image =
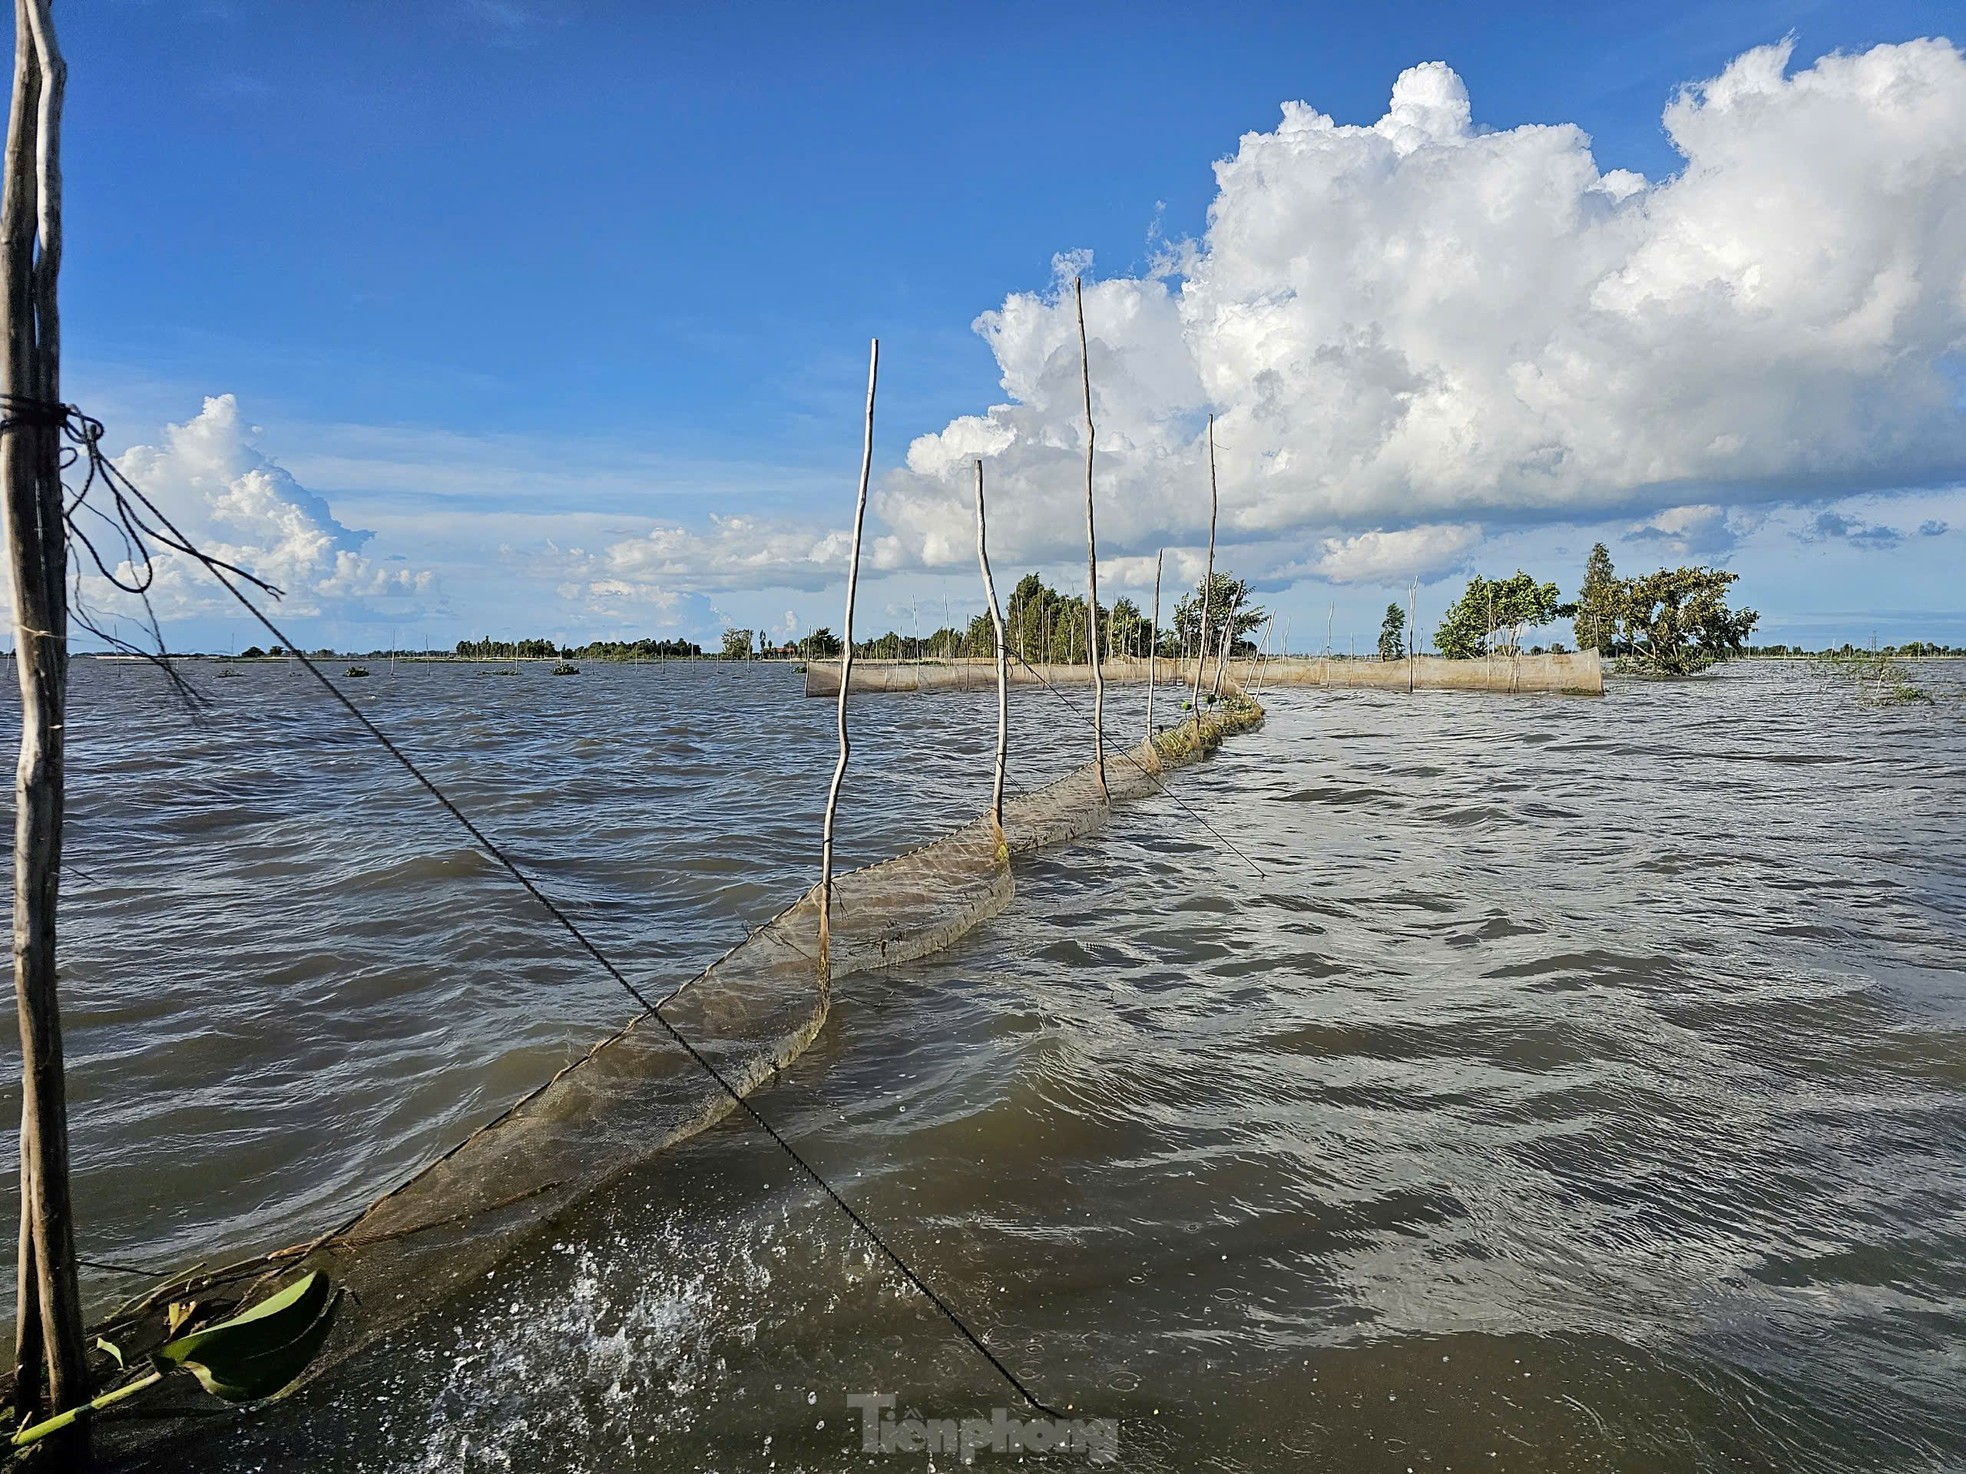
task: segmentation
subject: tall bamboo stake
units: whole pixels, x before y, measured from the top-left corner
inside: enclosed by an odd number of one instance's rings
[[[829,791],[823,820],[818,941],[818,968],[822,987],[830,989],[830,919],[833,851],[836,810],[849,759],[848,697],[854,652],[853,620],[857,591],[858,566],[870,476],[878,364],[878,339],[871,340],[862,460],[857,493],[843,621],[843,649],[837,707],[838,756]]]
[[[60,403],[58,281],[61,258],[60,121],[66,77],[46,0],[17,0],[15,74],[0,209],[0,314],[6,344],[0,379],[11,423],[0,441],[0,457],[22,706],[22,730],[16,789],[14,908],[15,981],[23,1057],[20,1271],[17,1299],[16,1402],[32,1406],[45,1380],[48,1407],[59,1412],[87,1401],[90,1394],[75,1257],[62,1041],[55,952],[63,819],[67,664],[66,547],[57,427],[50,406]]]
[[[1208,419],[1207,435],[1210,497],[1210,519],[1200,627],[1196,650],[1197,667],[1193,686],[1192,705],[1198,729],[1201,721],[1201,689],[1208,648],[1210,604],[1217,522],[1218,498],[1214,435],[1214,416],[1211,412]]]
[[[991,808],[992,819],[1000,844],[1003,838],[1003,801],[1007,761],[1007,714],[1008,652],[1004,622],[999,608],[986,548],[983,462],[979,459],[975,462],[977,523],[977,547],[983,582],[995,636],[998,701],[998,726]]]
[[[1094,739],[1096,775],[1101,801],[1109,800],[1104,757],[1103,712],[1104,684],[1098,645],[1097,604],[1096,534],[1094,524],[1094,459],[1096,436],[1090,387],[1089,362],[1081,281],[1075,281],[1077,321],[1082,353],[1082,377],[1087,425],[1086,458],[1086,515],[1088,538],[1088,589],[1086,646],[1094,695]]]
[[[1149,681],[1147,697],[1147,737],[1151,741],[1154,735],[1154,709],[1159,618],[1161,606],[1160,602],[1164,549],[1157,551],[1152,620],[1149,633]]]
[[[1409,600],[1407,642],[1407,666],[1409,682],[1409,695],[1415,690],[1415,665],[1417,637],[1417,626],[1415,604],[1417,589],[1417,579],[1409,584]]]

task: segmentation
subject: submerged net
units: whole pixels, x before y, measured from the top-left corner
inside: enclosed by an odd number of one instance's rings
[[[657,1005],[662,1020],[643,1013],[408,1181],[326,1235],[231,1265],[179,1275],[126,1305],[100,1330],[133,1358],[162,1340],[166,1306],[196,1300],[201,1317],[222,1314],[304,1268],[320,1269],[353,1294],[342,1309],[328,1348],[309,1370],[312,1377],[363,1344],[408,1324],[490,1269],[516,1242],[603,1185],[730,1113],[736,1102],[661,1026],[664,1019],[742,1095],[767,1083],[810,1044],[826,1020],[831,989],[818,964],[820,903],[817,886]],[[1220,714],[1192,720],[1107,759],[1104,798],[1092,763],[1005,804],[1001,836],[988,814],[919,849],[835,878],[829,931],[830,979],[917,960],[938,951],[1007,906],[1013,895],[1012,857],[1085,835],[1103,825],[1111,806],[1158,792],[1161,772],[1203,756],[1227,734],[1256,724],[1261,708],[1234,691]]]

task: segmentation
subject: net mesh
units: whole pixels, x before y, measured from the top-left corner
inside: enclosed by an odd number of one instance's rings
[[[522,1236],[648,1158],[713,1124],[736,1107],[731,1095],[671,1038],[659,1020],[644,1013],[599,1043],[527,1097],[333,1232],[228,1266],[179,1276],[124,1307],[102,1330],[130,1353],[145,1353],[161,1339],[166,1306],[195,1299],[204,1313],[217,1314],[305,1268],[320,1268],[354,1295],[343,1307],[328,1348],[309,1371],[313,1377],[362,1344],[412,1321],[491,1268]],[[1104,794],[1092,763],[1005,803],[1001,836],[988,814],[919,849],[835,878],[830,923],[831,979],[917,960],[938,951],[1010,904],[1014,888],[1011,858],[1086,835],[1102,825],[1112,806],[1157,792],[1163,772],[1206,754],[1226,735],[1261,720],[1260,708],[1234,690],[1223,709],[1107,757]],[[831,987],[818,966],[820,903],[817,886],[657,1005],[662,1016],[741,1094],[763,1086],[809,1045],[825,1022]]]

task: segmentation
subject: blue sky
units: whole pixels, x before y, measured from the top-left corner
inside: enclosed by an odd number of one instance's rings
[[[840,620],[836,534],[850,511],[867,338],[883,340],[875,567],[862,626],[977,598],[951,493],[956,462],[980,451],[964,420],[1016,400],[985,440],[1012,524],[1005,557],[1067,576],[1076,552],[1057,466],[1036,452],[1071,416],[1041,391],[1063,254],[1110,291],[1096,299],[1094,367],[1111,350],[1115,588],[1133,593],[1155,546],[1192,547],[1196,414],[1217,405],[1251,463],[1224,489],[1235,554],[1292,624],[1368,634],[1389,593],[1417,576],[1436,610],[1466,571],[1528,566],[1572,586],[1590,541],[1605,536],[1625,564],[1726,560],[1773,638],[1966,637],[1959,410],[1860,416],[1875,451],[1769,424],[1743,448],[1655,458],[1663,474],[1566,442],[1558,457],[1582,468],[1557,491],[1522,491],[1508,470],[1457,475],[1388,442],[1365,459],[1342,435],[1307,441],[1283,472],[1262,426],[1306,419],[1290,402],[1255,404],[1268,353],[1332,365],[1315,403],[1363,392],[1368,339],[1403,353],[1413,382],[1453,380],[1469,347],[1414,344],[1384,259],[1420,233],[1452,257],[1455,204],[1545,167],[1529,142],[1485,173],[1422,174],[1431,152],[1529,124],[1576,124],[1599,175],[1632,170],[1655,187],[1686,167],[1660,119],[1679,86],[1721,77],[1742,54],[1793,35],[1792,78],[1826,55],[1943,34],[1957,11],[1936,4],[1254,7],[1206,17],[1191,7],[656,6],[468,0],[306,6],[151,2],[69,10],[67,391],[106,419],[174,508],[203,506],[211,537],[287,581],[296,633],[349,646],[477,634],[713,633],[725,621],[788,629]],[[1701,118],[1730,199],[1660,198],[1647,209],[1679,234],[1732,229],[1734,204],[1805,181],[1809,211],[1876,214],[1862,182],[1913,153],[1924,171],[1889,203],[1941,217],[1966,171],[1944,64],[1912,68],[1936,97],[1911,133],[1866,128],[1863,77],[1827,84],[1819,112],[1709,107]],[[1211,167],[1279,126],[1281,104],[1298,99],[1339,126],[1375,124],[1403,71],[1436,60],[1453,68],[1473,121],[1397,155],[1404,171],[1283,178],[1256,157],[1233,199]],[[1210,234],[1212,202],[1242,221],[1311,207],[1334,179],[1369,192],[1309,276],[1364,259],[1379,286],[1271,325],[1261,352],[1222,334],[1254,302],[1309,298],[1288,247]],[[1942,242],[1910,265],[1937,297],[1908,301],[1882,347],[1957,375],[1966,304],[1942,301],[1952,260]],[[1815,362],[1838,333],[1799,305],[1797,339],[1766,351],[1815,364],[1794,393],[1896,403],[1903,387],[1879,370]],[[1606,273],[1656,258],[1667,226],[1552,244],[1532,221],[1523,240]],[[249,637],[184,577],[165,600],[173,643],[196,649]],[[1531,251],[1473,224],[1474,292]],[[1240,302],[1156,338],[1198,278]],[[1516,363],[1556,362],[1577,324],[1557,313],[1542,344],[1510,345]],[[1201,392],[1158,384],[1151,361],[1193,346]],[[1605,416],[1648,422],[1572,431],[1583,438],[1643,433],[1657,420],[1608,394]],[[1726,324],[1688,322],[1686,345],[1639,343],[1665,367]],[[1406,95],[1453,108],[1454,86],[1424,72]],[[1815,170],[1831,122],[1854,152]],[[1747,220],[1741,250],[1772,249]]]

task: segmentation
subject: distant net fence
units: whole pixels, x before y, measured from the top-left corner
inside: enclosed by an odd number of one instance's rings
[[[1522,694],[1602,695],[1604,690],[1602,661],[1596,651],[1569,653],[1527,653],[1466,659],[1420,656],[1393,659],[1286,656],[1231,659],[1227,668],[1243,687],[1254,690],[1273,685],[1412,691],[1486,691]],[[995,685],[995,661],[979,659],[872,660],[858,657],[852,665],[851,690],[870,693],[981,688]],[[1157,680],[1171,689],[1194,684],[1195,659],[1121,657],[1102,660],[1100,669],[1106,682],[1132,684]],[[1010,684],[1061,686],[1090,685],[1092,667],[1083,663],[1027,663],[1013,658],[1009,672]],[[831,697],[838,693],[841,664],[829,661],[808,664],[805,691],[808,697]]]
[[[1314,686],[1319,688],[1434,691],[1483,691],[1522,694],[1603,695],[1603,666],[1599,653],[1594,650],[1568,653],[1529,653],[1460,659],[1424,655],[1388,660],[1336,657],[1275,657],[1257,662],[1237,661],[1230,667],[1246,682],[1259,670],[1262,686]]]

